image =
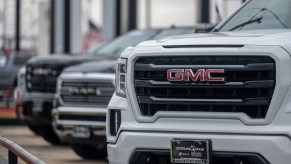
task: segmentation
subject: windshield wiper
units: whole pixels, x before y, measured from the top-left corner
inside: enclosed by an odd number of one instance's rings
[[[238,25],[230,29],[229,31],[232,31],[237,29],[241,27],[243,27],[250,24],[258,22],[256,23],[260,23],[263,18],[263,16],[262,16],[260,17],[259,17],[255,19],[249,20]]]
[[[254,18],[260,13],[264,11],[266,11],[272,14],[275,18],[284,28],[288,29],[288,25],[287,27],[280,19],[277,14],[276,14],[272,11],[266,8],[261,8],[259,12],[254,15],[251,19],[236,26],[230,29],[229,31],[232,31],[238,28],[242,27],[242,28],[247,25],[250,24],[254,23],[256,22],[261,23],[261,21],[263,18],[263,16],[259,17],[255,19],[252,18]]]

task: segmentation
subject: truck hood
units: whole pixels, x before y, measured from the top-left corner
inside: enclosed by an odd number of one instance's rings
[[[53,64],[54,65],[64,65],[68,66],[77,64],[90,61],[110,60],[116,60],[117,57],[112,55],[106,55],[108,56],[102,55],[104,56],[100,55],[78,55],[73,56],[71,55],[66,55],[62,54],[60,55],[54,55],[42,57],[35,57],[31,59],[27,62],[27,64],[42,65],[42,64],[47,65],[45,64],[49,65]]]
[[[251,31],[229,32],[216,32],[201,34],[196,34],[176,36],[171,37],[158,40],[146,41],[141,43],[136,47],[159,46],[171,46],[176,45],[174,46],[189,45],[268,45],[287,46],[291,46],[291,30],[255,30]]]
[[[88,62],[76,65],[68,67],[69,68],[64,69],[63,73],[81,72],[84,73],[92,73],[96,72],[101,73],[115,73],[117,60],[100,60],[102,61],[98,61]]]
[[[50,56],[40,57],[35,57],[29,60],[27,64],[49,64],[62,65],[66,65],[72,63],[72,64],[77,63],[83,62],[85,61],[92,60],[92,57],[86,56],[78,56],[61,55],[54,55]]]

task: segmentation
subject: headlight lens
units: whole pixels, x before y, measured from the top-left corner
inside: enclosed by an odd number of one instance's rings
[[[119,58],[121,59],[118,59],[117,67],[116,72],[116,85],[115,83],[116,94],[122,97],[126,97],[126,80],[127,64],[127,60],[125,59]]]

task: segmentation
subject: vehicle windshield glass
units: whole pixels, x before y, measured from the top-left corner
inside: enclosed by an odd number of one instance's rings
[[[192,28],[180,28],[166,29],[161,31],[163,32],[161,32],[154,37],[153,39],[158,39],[169,36],[176,35],[188,34],[192,34],[195,33],[195,29],[194,27]]]
[[[107,44],[100,48],[97,55],[112,56],[119,56],[124,50],[126,48],[130,46],[135,46],[139,43],[146,40],[151,38],[151,37],[157,33],[157,30],[144,30],[142,31],[132,31],[121,36],[113,40]]]
[[[291,25],[291,0],[252,0],[247,3],[244,7],[222,26],[218,31],[222,32],[225,31],[234,31],[247,30],[270,29],[290,29]]]
[[[103,46],[107,43],[105,42],[101,42],[99,43],[94,45],[88,48],[86,52],[87,54],[91,54],[94,55],[98,53],[98,52],[101,48]]]

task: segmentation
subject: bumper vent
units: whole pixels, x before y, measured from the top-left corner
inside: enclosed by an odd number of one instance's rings
[[[62,71],[64,67],[63,65],[27,65],[26,71],[27,69],[26,78],[26,87],[29,92],[34,92],[32,91],[39,92],[50,93],[54,93],[56,92],[56,88],[57,78]]]
[[[59,116],[59,120],[64,121],[86,121],[101,122],[106,122],[106,116],[101,116],[85,115],[74,115],[62,114]]]
[[[101,107],[107,107],[108,104],[114,92],[114,87],[111,81],[109,82],[110,81],[106,82],[62,82],[61,91],[61,98],[65,104],[70,104],[97,105]]]
[[[275,86],[276,78],[275,62],[271,57],[263,56],[177,56],[172,57],[142,57],[137,60],[135,64],[134,80],[137,100],[139,104],[141,112],[143,116],[152,116],[161,111],[190,112],[215,112],[238,113],[244,113],[254,119],[261,119],[266,117]],[[170,69],[191,69],[194,73],[201,68],[206,69],[224,69],[224,74],[212,74],[213,77],[223,76],[225,81],[221,82],[207,81],[187,81],[173,82],[167,80],[167,71]]]
[[[121,111],[119,110],[110,110],[110,135],[115,136],[116,136],[121,124]]]
[[[270,164],[262,155],[253,153],[247,153],[227,152],[213,152],[212,154],[212,158],[211,163],[218,164]],[[167,150],[163,150],[143,149],[137,149],[133,154],[131,158],[129,163],[131,164],[135,164],[137,163],[142,164],[155,163],[159,163],[160,161],[164,161],[160,163],[171,163],[170,158],[170,152]]]

